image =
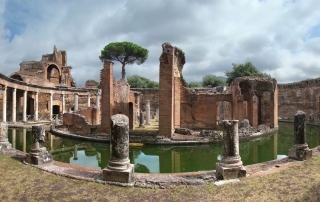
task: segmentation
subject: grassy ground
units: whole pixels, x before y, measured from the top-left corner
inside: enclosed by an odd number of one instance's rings
[[[300,163],[289,168],[275,173],[258,177],[248,178],[244,178],[238,183],[225,185],[217,187],[213,183],[209,183],[205,186],[191,187],[180,187],[172,189],[127,188],[100,184],[97,183],[71,179],[54,175],[26,165],[8,156],[4,156],[0,155],[0,201],[141,201],[208,201],[320,201],[320,158],[319,156],[307,161]]]

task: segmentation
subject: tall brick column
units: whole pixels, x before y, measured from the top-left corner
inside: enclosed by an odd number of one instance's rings
[[[159,59],[160,60],[159,81],[159,135],[169,137],[171,137],[174,131],[175,126],[180,127],[180,90],[181,80],[180,76],[181,74],[182,68],[185,62],[185,58],[184,54],[180,49],[176,47],[172,47],[170,43],[163,43],[162,46],[163,51]]]
[[[110,121],[111,117],[113,113],[114,100],[113,95],[113,63],[109,61],[104,61],[104,66],[102,70],[101,71],[101,76],[100,74],[101,80],[100,84],[101,92],[101,125],[100,132],[111,134]]]

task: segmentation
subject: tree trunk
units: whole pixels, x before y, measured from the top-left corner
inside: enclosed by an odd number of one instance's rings
[[[126,75],[125,69],[125,65],[123,62],[122,67],[122,73],[121,71],[122,76],[122,80],[125,80],[125,73]]]

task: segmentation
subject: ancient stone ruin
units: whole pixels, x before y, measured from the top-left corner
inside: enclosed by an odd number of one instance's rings
[[[298,160],[306,160],[311,158],[312,156],[312,152],[313,151],[308,148],[308,144],[306,142],[306,114],[302,111],[298,111],[295,116],[294,119],[294,142],[293,146],[289,151],[289,155],[288,153],[289,158],[295,159]]]
[[[103,180],[107,181],[125,183],[129,183],[133,182],[134,178],[134,165],[130,164],[129,153],[129,120],[127,116],[121,114],[117,114],[112,116],[110,125],[111,129],[110,148],[110,158],[109,162],[107,166],[103,171]]]
[[[26,156],[26,162],[30,163],[31,164],[39,165],[52,162],[53,160],[52,156],[46,149],[43,145],[43,144],[45,141],[45,129],[43,124],[39,124],[37,125],[33,125],[32,128],[32,135],[33,141],[30,153],[29,152]]]
[[[228,180],[246,176],[246,170],[243,166],[240,155],[239,154],[239,147],[238,124],[238,120],[224,120],[223,122],[222,120],[223,128],[223,152],[222,157],[219,163],[216,164],[216,175],[218,179]]]
[[[9,143],[8,138],[8,124],[4,122],[0,122],[0,150],[3,149],[9,149],[13,146]]]

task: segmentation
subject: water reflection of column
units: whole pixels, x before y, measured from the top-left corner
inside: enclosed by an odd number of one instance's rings
[[[278,146],[278,134],[277,134],[275,135],[274,136],[274,159],[277,159],[277,154],[278,154],[277,150]]]
[[[173,151],[172,152],[172,169],[173,173],[177,173],[180,172],[181,168],[180,163],[181,162],[180,157],[180,153]]]
[[[12,128],[14,129],[11,129],[12,133],[12,146],[15,150],[16,146],[16,129]]]
[[[22,129],[23,133],[22,135],[23,137],[23,152],[26,152],[26,129]]]
[[[74,155],[73,160],[78,160],[77,154],[78,146],[76,145],[74,145]]]

